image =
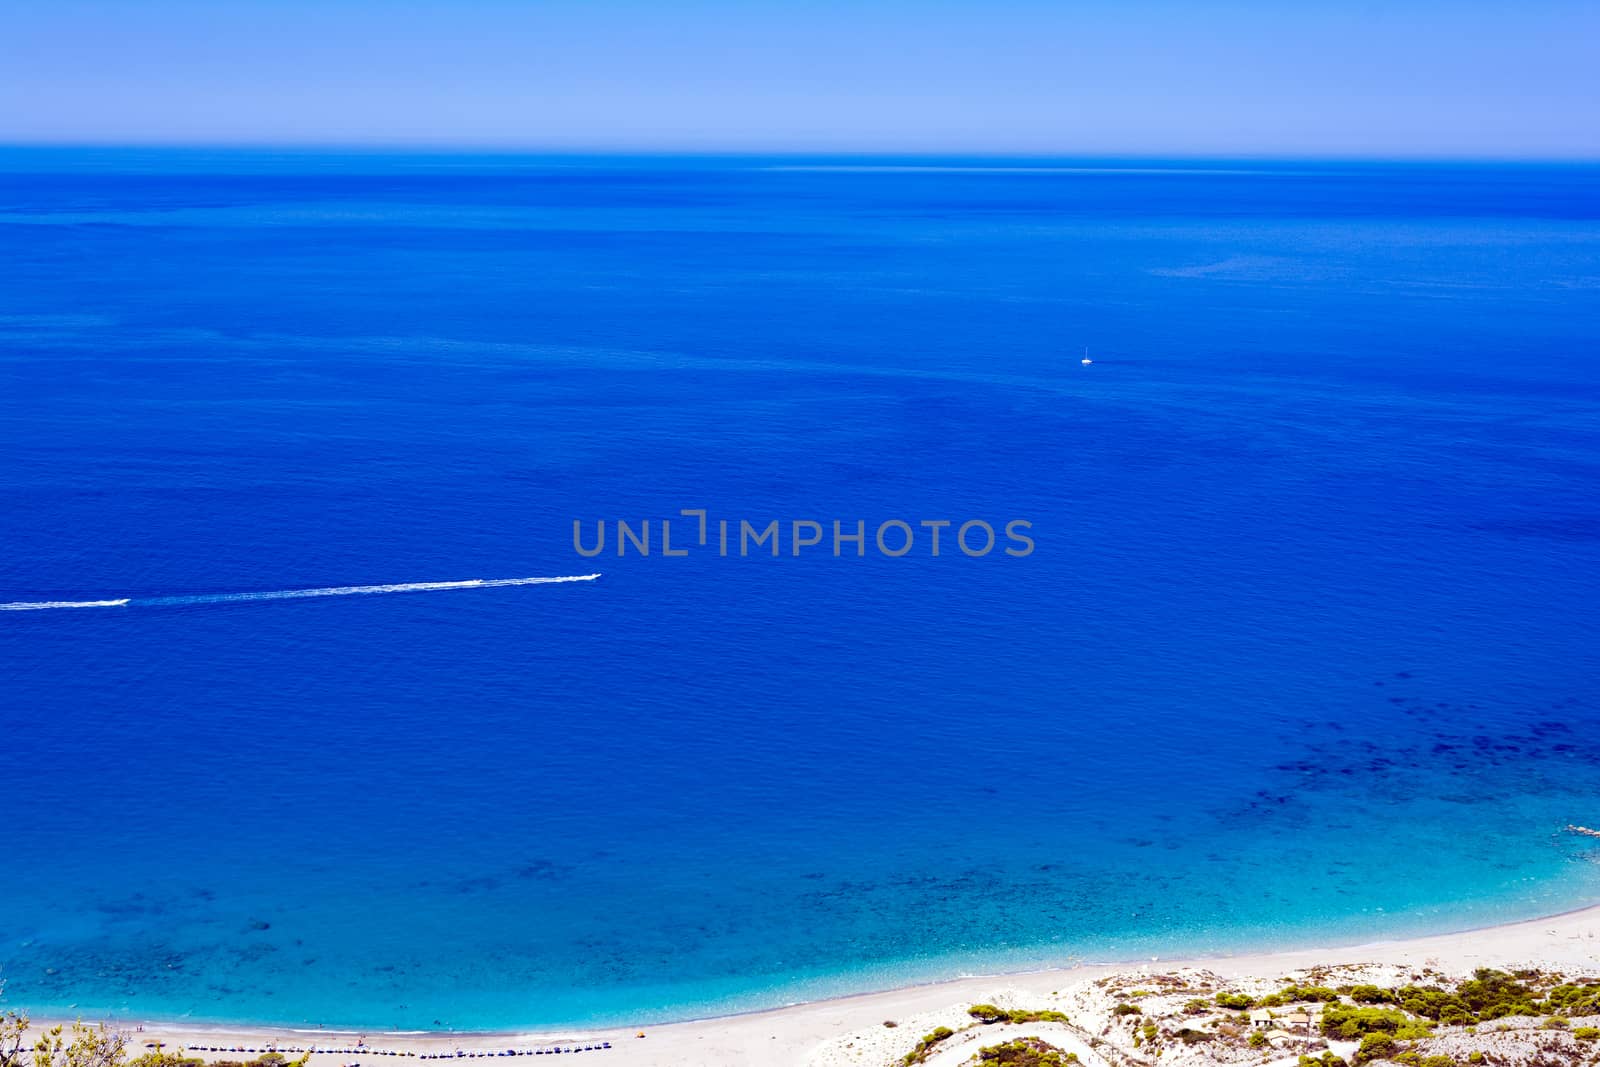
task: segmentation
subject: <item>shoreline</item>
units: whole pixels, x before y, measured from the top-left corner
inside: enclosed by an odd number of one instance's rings
[[[653,1067],[685,1063],[809,1063],[818,1048],[851,1032],[881,1026],[883,1022],[998,998],[1038,998],[1109,974],[1201,968],[1229,978],[1272,977],[1311,967],[1363,963],[1414,964],[1467,973],[1477,967],[1534,964],[1550,969],[1600,974],[1600,905],[1596,903],[1540,917],[1437,934],[1320,948],[1292,948],[1221,955],[1145,959],[960,977],[806,1001],[782,1006],[646,1025],[547,1027],[465,1031],[400,1031],[199,1021],[118,1019],[116,1025],[130,1033],[130,1051],[138,1055],[149,1040],[182,1047],[227,1035],[231,1044],[324,1044],[306,1038],[366,1037],[366,1044],[328,1042],[338,1047],[310,1055],[310,1067],[344,1067],[380,1047],[411,1056],[504,1048],[513,1043],[540,1045],[610,1041],[603,1062]],[[35,1029],[73,1020],[54,1014],[34,1020]]]

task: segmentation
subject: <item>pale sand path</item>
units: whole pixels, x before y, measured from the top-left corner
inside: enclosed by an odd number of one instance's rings
[[[1423,964],[1452,974],[1483,966],[1527,965],[1575,973],[1600,974],[1600,905],[1547,918],[1451,934],[1328,949],[1312,949],[1212,958],[1086,966],[1022,974],[963,979],[810,1003],[758,1013],[645,1027],[646,1038],[636,1038],[637,1028],[480,1034],[386,1034],[367,1030],[369,1046],[420,1052],[527,1047],[556,1040],[611,1041],[613,1049],[579,1054],[584,1062],[621,1067],[747,1067],[873,1067],[908,1050],[920,1035],[936,1025],[959,1026],[971,1021],[964,1012],[970,1004],[991,1001],[1018,1004],[1109,973],[1200,966],[1226,977],[1271,976],[1318,965],[1369,963]],[[172,1045],[243,1044],[248,1046],[326,1044],[336,1040],[336,1032],[281,1029],[196,1027],[161,1022],[133,1036],[135,1050],[158,1038]],[[365,1066],[431,1062],[367,1055],[316,1054],[309,1067],[338,1067],[355,1061]],[[519,1058],[498,1061],[509,1065],[567,1061]],[[985,1028],[988,1044],[1002,1029]],[[892,1019],[900,1025],[891,1030],[881,1024]],[[1042,1031],[1044,1024],[1017,1029]]]

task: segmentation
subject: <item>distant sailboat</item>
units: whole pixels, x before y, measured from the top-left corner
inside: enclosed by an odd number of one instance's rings
[[[1084,355],[1080,362],[1080,365],[1085,366],[1091,365],[1093,361],[1089,356],[1087,346],[1084,347]]]

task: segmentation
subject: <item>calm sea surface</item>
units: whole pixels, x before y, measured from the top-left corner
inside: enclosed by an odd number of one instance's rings
[[[1362,939],[1534,916],[1600,899],[1600,848],[1561,829],[1600,817],[1600,171],[1569,168],[1298,164],[797,166],[794,161],[7,152],[0,166],[0,602],[122,600],[123,606],[0,612],[0,1003],[49,1011],[406,1027],[488,1027],[685,1017],[978,970]],[[658,523],[689,507],[732,521],[819,520],[821,548],[721,559],[712,546],[662,559]],[[870,532],[888,520],[1031,521],[1031,556],[926,551],[884,558]],[[600,571],[599,582],[294,599],[145,602],[152,598]],[[653,555],[579,557],[571,523],[652,519]],[[832,520],[868,523],[867,557],[832,557]]]

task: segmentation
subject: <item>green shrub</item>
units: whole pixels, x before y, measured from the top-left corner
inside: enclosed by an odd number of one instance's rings
[[[1513,975],[1487,968],[1480,968],[1474,972],[1474,978],[1461,984],[1456,994],[1471,1011],[1484,1020],[1515,1015],[1537,1015],[1536,994]]]
[[[129,1061],[128,1067],[201,1067],[204,1061],[197,1057],[186,1057],[179,1053],[172,1053],[156,1050],[144,1054]],[[277,1063],[283,1062],[281,1055]]]
[[[1377,1059],[1392,1059],[1401,1052],[1401,1046],[1390,1033],[1383,1032],[1369,1032],[1362,1038],[1355,1056],[1355,1063],[1359,1065]]]
[[[1368,984],[1352,986],[1349,991],[1350,997],[1359,1004],[1399,1003],[1399,997],[1394,991]]]
[[[1393,1034],[1408,1026],[1410,1021],[1404,1013],[1390,1009],[1330,1005],[1324,1012],[1321,1028],[1324,1036],[1348,1040],[1356,1040],[1368,1034],[1382,1032]]]
[[[1347,1067],[1346,1062],[1331,1051],[1323,1051],[1320,1059],[1305,1055],[1301,1055],[1298,1060],[1298,1067]]]
[[[1113,1015],[1120,1017],[1122,1016],[1142,1014],[1141,1010],[1138,1006],[1122,1002],[1114,1006],[1112,1010]]]
[[[1075,1054],[1066,1053],[1036,1038],[1021,1038],[1004,1044],[980,1049],[978,1055],[978,1062],[985,1067],[1057,1067],[1064,1067],[1078,1062]]]
[[[925,1060],[931,1050],[940,1042],[953,1035],[954,1031],[948,1027],[940,1026],[924,1036],[911,1052],[907,1053],[902,1062],[908,1065],[916,1064]]]
[[[1575,1028],[1572,1032],[1574,1037],[1580,1040],[1589,1041],[1600,1039],[1600,1028],[1589,1026]]]
[[[1245,994],[1224,991],[1216,994],[1214,998],[1216,1004],[1224,1008],[1239,1010],[1248,1009],[1255,1005],[1255,999]]]
[[[1304,986],[1292,984],[1277,992],[1258,999],[1253,1004],[1257,1007],[1276,1007],[1305,1002],[1323,1002],[1331,1003],[1339,1001],[1339,994],[1331,988],[1319,986]]]
[[[968,1008],[968,1014],[985,1024],[1000,1022],[1025,1023],[1036,1022],[1054,1022],[1065,1023],[1070,1021],[1065,1013],[1051,1009],[1041,1009],[1037,1010],[1017,1009],[1008,1010],[989,1004],[979,1004]]]
[[[1416,1015],[1454,1025],[1463,1025],[1477,1022],[1477,1017],[1473,1009],[1459,995],[1434,987],[1405,986],[1396,992],[1396,1002],[1405,1010]]]
[[[1545,1010],[1569,1016],[1582,1016],[1600,1014],[1600,985],[1564,983],[1551,989],[1546,996],[1544,1003]]]
[[[1268,1041],[1266,1037],[1260,1030],[1251,1032],[1247,1042],[1249,1047],[1257,1049],[1263,1048],[1268,1045]]]

